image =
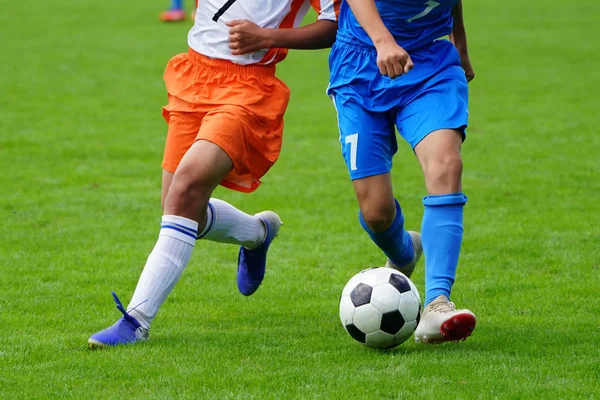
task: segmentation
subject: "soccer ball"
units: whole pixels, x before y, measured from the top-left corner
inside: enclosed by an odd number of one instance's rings
[[[339,308],[339,313],[342,324],[350,336],[362,344],[372,348],[391,348],[399,345],[408,339],[416,329],[420,318],[421,304],[419,292],[411,280],[400,272],[391,268],[381,267],[363,270],[350,279],[342,291]]]

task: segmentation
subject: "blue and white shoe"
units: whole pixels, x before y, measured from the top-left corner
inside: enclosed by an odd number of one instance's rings
[[[139,322],[132,316],[128,313],[115,293],[112,292],[113,297],[117,305],[117,309],[124,315],[115,324],[103,330],[92,335],[88,340],[88,344],[90,348],[99,348],[124,344],[132,343],[140,341],[147,340],[149,332],[148,329],[143,328]]]
[[[279,232],[282,222],[278,215],[270,210],[259,213],[255,215],[260,218],[264,224],[266,229],[266,237],[263,243],[257,248],[250,250],[241,245],[238,258],[237,283],[239,291],[246,296],[250,296],[258,289],[264,278],[266,266],[266,259],[268,248]]]

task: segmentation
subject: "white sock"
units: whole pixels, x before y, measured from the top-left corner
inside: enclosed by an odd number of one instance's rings
[[[206,225],[198,237],[199,238],[222,243],[228,243],[241,245],[251,249],[257,247],[263,243],[266,236],[266,228],[260,218],[245,213],[224,201],[211,197],[207,211],[207,221]]]
[[[161,230],[156,244],[146,263],[138,282],[136,289],[128,307],[130,314],[134,316],[144,328],[148,329],[158,310],[174,287],[190,259],[196,241],[198,224],[194,221],[186,218],[172,215],[164,215],[162,219]]]

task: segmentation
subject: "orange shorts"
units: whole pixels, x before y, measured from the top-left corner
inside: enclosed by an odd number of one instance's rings
[[[164,75],[169,101],[163,109],[163,115],[168,124],[168,131],[162,167],[169,172],[175,172],[183,156],[196,140],[207,140],[221,147],[233,161],[234,168],[220,185],[243,192],[253,192],[260,184],[260,179],[268,171],[278,158],[282,144],[283,118],[289,99],[289,88],[275,76],[275,66],[240,65],[224,60],[208,58],[190,49],[188,53],[176,55],[168,63]]]

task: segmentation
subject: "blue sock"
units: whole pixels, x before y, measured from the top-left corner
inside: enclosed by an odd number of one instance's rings
[[[183,9],[183,0],[171,0],[171,5],[170,9]]]
[[[373,241],[396,266],[402,266],[408,264],[414,258],[414,250],[410,236],[404,228],[404,218],[399,204],[395,199],[396,209],[396,216],[390,227],[386,231],[377,233],[371,230],[364,220],[361,212],[359,212],[359,220],[361,225]]]
[[[422,223],[421,235],[425,258],[425,271],[426,305],[439,296],[444,295],[449,298],[451,290],[455,277],[463,234],[463,209],[468,198],[462,192],[443,195],[428,196],[422,199],[425,207]]]

